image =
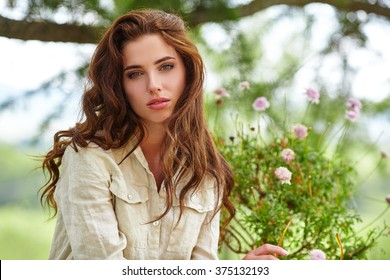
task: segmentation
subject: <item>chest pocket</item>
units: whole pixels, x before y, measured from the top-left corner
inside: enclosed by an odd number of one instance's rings
[[[115,214],[118,222],[118,227],[119,231],[125,234],[127,241],[127,246],[139,248],[147,248],[148,225],[147,223],[149,219],[147,205],[147,201],[149,200],[148,189],[146,186],[139,185],[131,183],[127,185],[114,182],[111,185],[110,190],[113,195],[113,205],[115,210]]]
[[[149,199],[148,194],[148,190],[147,186],[143,186],[135,184],[128,184],[132,186],[126,186],[125,183],[115,182],[113,181],[110,188],[111,193],[114,195],[114,207],[118,201],[118,198],[124,202],[128,204],[132,204],[143,203],[147,201]]]
[[[196,244],[203,225],[204,226],[209,226],[206,220],[206,216],[210,211],[214,211],[214,194],[212,189],[204,191],[200,194],[194,194],[185,199],[184,204],[184,209],[180,221],[177,223],[180,213],[180,206],[179,200],[175,198],[173,201],[173,207],[172,209],[174,217],[174,223],[169,240],[167,248],[167,251],[181,253],[191,253]]]

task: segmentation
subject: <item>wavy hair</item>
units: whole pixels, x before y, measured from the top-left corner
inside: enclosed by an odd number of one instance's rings
[[[54,136],[54,143],[52,149],[45,155],[42,165],[44,172],[48,174],[48,180],[41,190],[41,205],[54,209],[54,217],[57,213],[57,206],[54,196],[56,185],[59,179],[61,162],[66,148],[70,145],[77,151],[77,147],[86,147],[90,141],[106,150],[123,147],[136,132],[138,141],[136,146],[140,144],[147,133],[141,122],[127,101],[122,82],[123,76],[123,69],[122,50],[125,44],[147,34],[158,34],[164,39],[166,43],[174,48],[181,57],[185,65],[186,77],[186,84],[184,90],[176,104],[172,115],[167,121],[167,132],[163,140],[161,156],[165,178],[164,183],[167,193],[167,206],[164,212],[158,219],[162,217],[171,209],[175,192],[175,185],[181,181],[186,183],[179,196],[181,214],[184,208],[184,200],[187,194],[195,192],[201,185],[202,181],[207,178],[212,178],[215,182],[220,203],[215,206],[215,214],[223,205],[227,210],[231,219],[235,212],[234,206],[228,198],[234,183],[232,172],[229,166],[217,149],[207,127],[204,115],[203,100],[204,66],[202,59],[195,45],[189,40],[186,27],[182,19],[175,15],[156,10],[135,10],[127,13],[116,20],[107,30],[98,44],[89,66],[89,86],[83,95],[82,104],[83,120],[68,130],[58,131]],[[174,175],[178,169],[180,173],[174,181]],[[119,164],[132,152],[134,148]]]

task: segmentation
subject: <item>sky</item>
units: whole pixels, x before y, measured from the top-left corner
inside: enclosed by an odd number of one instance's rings
[[[88,45],[86,46],[79,46],[74,44],[56,43],[42,43],[35,41],[25,42],[17,40],[13,40],[0,37],[0,102],[14,96],[21,96],[25,91],[37,89],[43,83],[54,77],[63,71],[71,71],[79,65],[80,61],[85,60],[85,57],[91,56],[95,46]],[[36,134],[38,123],[43,119],[47,112],[51,111],[54,105],[61,101],[61,96],[55,96],[55,93],[48,96],[40,94],[33,98],[20,102],[13,109],[0,113],[0,122],[1,130],[0,141],[15,143]],[[65,113],[65,117],[61,121],[56,123],[54,129],[60,129],[64,125],[68,127],[77,120],[80,95],[77,94],[67,102],[72,102],[73,106],[66,107],[75,109]],[[79,81],[80,93],[83,86],[83,81]]]
[[[83,61],[91,57],[95,47],[94,45],[81,45],[69,43],[43,43],[36,41],[24,41],[0,37],[0,102],[12,97],[21,95],[28,90],[36,89],[44,82],[64,71],[70,71],[79,65]],[[63,101],[60,94],[42,95],[17,104],[13,109],[0,113],[0,142],[13,143],[18,143],[37,134],[38,126],[40,122],[57,102],[67,102],[66,113],[60,120],[56,121],[44,137],[49,139],[54,132],[63,129],[67,129],[77,121],[79,115],[80,95],[84,85],[84,81],[75,81],[76,87],[79,91],[72,94],[70,99]],[[390,67],[390,25],[376,24],[368,25],[366,32],[369,37],[369,45],[372,51],[354,51],[352,55],[354,64],[359,70],[355,78],[353,91],[356,98],[370,98],[374,100],[380,100],[386,97],[389,92]],[[283,38],[287,37],[290,31],[288,22],[285,25],[281,24],[275,31],[276,36],[267,37],[269,61],[277,60],[282,48],[276,46],[284,46]],[[319,31],[314,40],[319,48],[329,32],[329,23],[333,13],[332,9],[322,9],[317,21]],[[211,43],[222,47],[226,39],[222,31],[216,27],[209,26],[209,31],[205,31],[205,36]],[[307,87],[308,80],[314,71],[309,64],[306,69],[300,70],[297,88]],[[379,121],[371,128],[374,139],[384,129],[390,130],[389,121]],[[330,78],[337,80],[339,77],[338,73],[333,71],[335,66],[330,59],[321,71],[325,71]],[[215,87],[219,85],[212,74],[208,78],[208,86]],[[390,134],[386,133],[383,137],[390,139]],[[376,57],[375,52],[381,53],[382,57]],[[310,6],[309,9],[316,9],[316,6]],[[0,10],[4,3],[0,1]]]

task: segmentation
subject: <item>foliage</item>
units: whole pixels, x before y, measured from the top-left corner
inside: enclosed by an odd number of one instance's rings
[[[46,221],[47,218],[41,210],[31,210],[27,211],[19,206],[0,206],[0,244],[1,248],[0,253],[0,259],[5,260],[46,260],[49,254],[51,239],[54,229],[54,221]]]
[[[0,143],[0,152],[2,156],[0,158],[0,206],[11,205],[18,205],[27,208],[40,208],[40,206],[37,194],[38,188],[37,186],[42,185],[44,181],[40,170],[36,170],[38,163],[32,155],[36,152],[34,151],[14,147]]]
[[[333,130],[328,127],[324,131],[319,132],[300,124],[293,126],[288,122],[279,127],[266,112],[268,106],[258,107],[265,104],[261,102],[252,106],[259,111],[257,123],[252,125],[236,116],[235,120],[236,126],[233,136],[227,138],[218,134],[216,140],[218,147],[233,169],[236,185],[232,193],[232,198],[238,210],[238,214],[229,227],[222,231],[222,241],[235,253],[244,253],[264,243],[280,244],[290,252],[289,259],[307,259],[311,250],[318,249],[323,250],[329,259],[365,259],[368,249],[372,248],[386,229],[386,226],[380,229],[371,228],[363,235],[357,233],[356,226],[362,221],[353,203],[355,192],[357,188],[355,180],[357,176],[354,166],[348,159],[338,156],[338,149],[345,135],[352,126],[351,122],[358,119],[346,119],[340,129],[333,133],[332,137],[325,137]],[[333,154],[329,153],[329,141],[339,138]],[[380,216],[384,215],[390,207],[390,204]],[[359,114],[361,108],[355,108]],[[347,112],[352,109],[350,104]],[[248,91],[249,85],[244,90]],[[309,104],[308,108],[315,105]]]

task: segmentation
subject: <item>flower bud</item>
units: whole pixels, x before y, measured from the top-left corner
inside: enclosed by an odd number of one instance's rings
[[[326,256],[324,252],[323,251],[318,249],[316,249],[312,250],[309,254],[309,256],[311,260],[326,260]]]

